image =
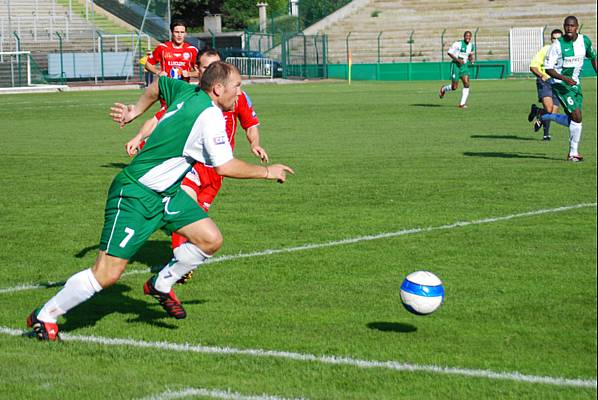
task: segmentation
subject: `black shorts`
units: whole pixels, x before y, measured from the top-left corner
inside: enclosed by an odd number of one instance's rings
[[[551,97],[554,105],[559,106],[560,104],[559,99],[555,93],[553,93],[552,87],[549,80],[545,81],[537,77],[536,81],[538,100],[541,103],[543,98],[547,97]]]

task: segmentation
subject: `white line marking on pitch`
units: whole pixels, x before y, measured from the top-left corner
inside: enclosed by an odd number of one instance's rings
[[[299,361],[314,362],[337,365],[347,365],[362,368],[380,368],[398,371],[419,372],[470,377],[478,377],[496,380],[506,380],[539,384],[546,384],[558,386],[569,386],[585,388],[597,388],[597,380],[579,379],[571,379],[560,377],[526,375],[518,372],[499,372],[488,370],[468,369],[426,365],[411,364],[394,361],[378,361],[355,359],[350,357],[332,356],[319,356],[311,354],[259,349],[239,349],[228,347],[205,346],[188,344],[180,344],[165,342],[150,342],[141,340],[74,335],[63,333],[61,336],[64,341],[91,343],[112,346],[125,346],[143,348],[152,348],[167,351],[186,352],[208,354],[231,355],[278,358]],[[0,326],[0,333],[15,336],[22,336],[26,331]]]
[[[276,249],[269,249],[256,252],[219,256],[209,260],[206,264],[253,257],[323,248],[350,244],[413,234],[452,229],[454,228],[498,222],[519,218],[566,211],[583,208],[595,207],[598,203],[584,203],[580,204],[549,209],[544,209],[533,211],[520,213],[499,217],[488,218],[470,221],[457,222],[450,224],[432,227],[410,229],[372,235],[363,236],[328,242],[307,244],[299,246]],[[16,292],[27,290],[47,288],[49,286],[57,286],[61,283],[49,283],[47,284],[23,284],[12,287],[0,289],[0,294]],[[149,273],[149,268],[137,270],[131,270],[124,273],[122,276]]]
[[[164,400],[177,399],[192,396],[199,396],[229,400],[308,400],[304,397],[291,399],[264,394],[260,395],[245,395],[235,392],[214,389],[198,388],[187,388],[176,391],[169,390],[160,394],[142,398],[141,400]]]

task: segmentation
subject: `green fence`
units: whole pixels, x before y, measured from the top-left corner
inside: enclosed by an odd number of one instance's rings
[[[398,80],[444,80],[450,78],[450,63],[446,62],[414,62],[412,63],[388,63],[366,64],[356,64],[352,65],[352,74],[351,76],[353,80],[381,80],[385,81]],[[509,60],[500,60],[498,61],[481,61],[470,67],[472,79],[504,79],[510,75]],[[328,64],[328,78],[348,79],[348,64]]]
[[[352,64],[352,80],[380,80],[384,81],[405,80],[446,80],[450,79],[450,62],[415,62],[413,63],[401,63],[357,64]],[[471,79],[505,79],[511,75],[510,64],[509,60],[494,60],[492,61],[479,61],[470,67]],[[327,77],[333,79],[348,79],[348,64],[327,64]],[[583,70],[581,76],[586,77],[596,76],[592,66],[590,60],[585,60]],[[533,76],[530,72],[529,77]]]

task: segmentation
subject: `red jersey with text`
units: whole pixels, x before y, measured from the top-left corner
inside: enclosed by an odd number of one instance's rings
[[[185,42],[178,49],[172,41],[169,41],[159,44],[148,58],[147,62],[153,65],[160,64],[161,70],[167,73],[168,77],[176,79],[182,79],[188,82],[189,78],[184,78],[182,74],[183,71],[192,71],[196,65],[196,60],[198,52],[197,48]]]

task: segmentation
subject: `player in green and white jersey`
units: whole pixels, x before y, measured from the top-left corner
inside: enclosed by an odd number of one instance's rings
[[[439,96],[442,100],[446,93],[458,89],[459,79],[463,82],[462,98],[459,104],[459,108],[467,108],[466,102],[469,95],[469,72],[468,63],[475,64],[474,56],[475,46],[471,43],[472,35],[471,31],[466,31],[463,36],[463,40],[457,41],[452,44],[447,53],[452,60],[451,65],[451,83],[440,87]]]
[[[579,24],[576,16],[567,16],[564,21],[564,35],[552,44],[545,58],[544,66],[546,73],[553,78],[552,88],[564,108],[566,115],[547,113],[539,109],[537,117],[544,121],[554,121],[569,128],[569,151],[567,157],[568,161],[577,162],[582,161],[583,157],[579,153],[578,149],[582,131],[582,113],[583,97],[580,76],[585,58],[589,58],[596,73],[598,71],[595,51],[590,40],[587,36],[578,33]]]
[[[93,267],[79,272],[68,279],[64,287],[42,307],[33,311],[27,319],[27,325],[33,329],[33,334],[41,340],[58,340],[57,319],[74,307],[84,302],[103,289],[116,283],[124,271],[128,261],[156,229],[162,229],[179,234],[190,240],[174,250],[174,258],[161,272],[148,280],[144,287],[144,293],[157,299],[169,315],[178,319],[186,317],[186,313],[171,287],[178,279],[210,258],[222,245],[222,235],[215,224],[198,204],[180,187],[180,182],[196,161],[212,166],[219,175],[233,178],[266,179],[284,182],[288,173],[294,172],[286,165],[257,166],[234,158],[227,138],[223,111],[231,110],[241,92],[241,77],[237,69],[230,64],[216,61],[204,72],[199,87],[180,81],[162,77],[148,88],[135,105],[116,104],[111,109],[111,117],[122,126],[134,120],[160,98],[164,99],[169,108],[137,157],[113,179],[106,202],[104,226],[100,241],[100,251]]]

